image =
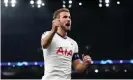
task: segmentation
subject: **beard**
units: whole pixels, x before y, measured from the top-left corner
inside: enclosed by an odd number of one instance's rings
[[[64,30],[66,32],[71,30],[70,27],[71,24],[69,23],[65,23],[67,24],[63,24],[60,26],[62,30]],[[69,26],[69,30],[68,28]]]
[[[65,32],[70,31],[71,29],[68,29],[68,26],[61,26],[61,29],[64,30]],[[69,26],[70,27],[70,26]]]

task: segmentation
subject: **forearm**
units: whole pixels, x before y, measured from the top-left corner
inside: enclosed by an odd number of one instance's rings
[[[76,65],[75,70],[79,72],[84,72],[85,70],[88,66],[88,65],[81,63],[80,63]]]
[[[47,36],[43,39],[41,40],[41,44],[43,48],[47,48],[50,44],[52,40],[54,35],[55,35],[56,32],[52,31],[50,31]]]

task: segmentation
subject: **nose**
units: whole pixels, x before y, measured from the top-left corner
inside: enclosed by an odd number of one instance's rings
[[[69,23],[71,20],[70,18],[67,19]]]

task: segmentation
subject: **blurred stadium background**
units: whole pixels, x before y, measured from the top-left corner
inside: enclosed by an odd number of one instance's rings
[[[60,8],[65,7],[69,8],[71,13],[72,19],[72,30],[67,34],[75,40],[76,40],[79,46],[79,54],[82,55],[83,53],[91,56],[94,61],[94,63],[90,66],[88,68],[84,73],[76,73],[73,68],[72,74],[72,78],[75,79],[81,78],[79,79],[102,78],[133,78],[132,73],[133,75],[133,27],[132,29],[133,24],[132,19],[133,21],[133,0],[1,0],[1,74],[3,79],[41,79],[44,69],[43,69],[45,64],[43,64],[43,56],[41,48],[40,43],[41,36],[43,32],[51,29],[52,14],[55,10]]]

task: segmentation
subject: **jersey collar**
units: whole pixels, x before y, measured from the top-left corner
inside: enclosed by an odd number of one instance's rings
[[[67,39],[67,35],[66,37],[61,36],[58,32],[56,32],[61,38],[66,39]]]

